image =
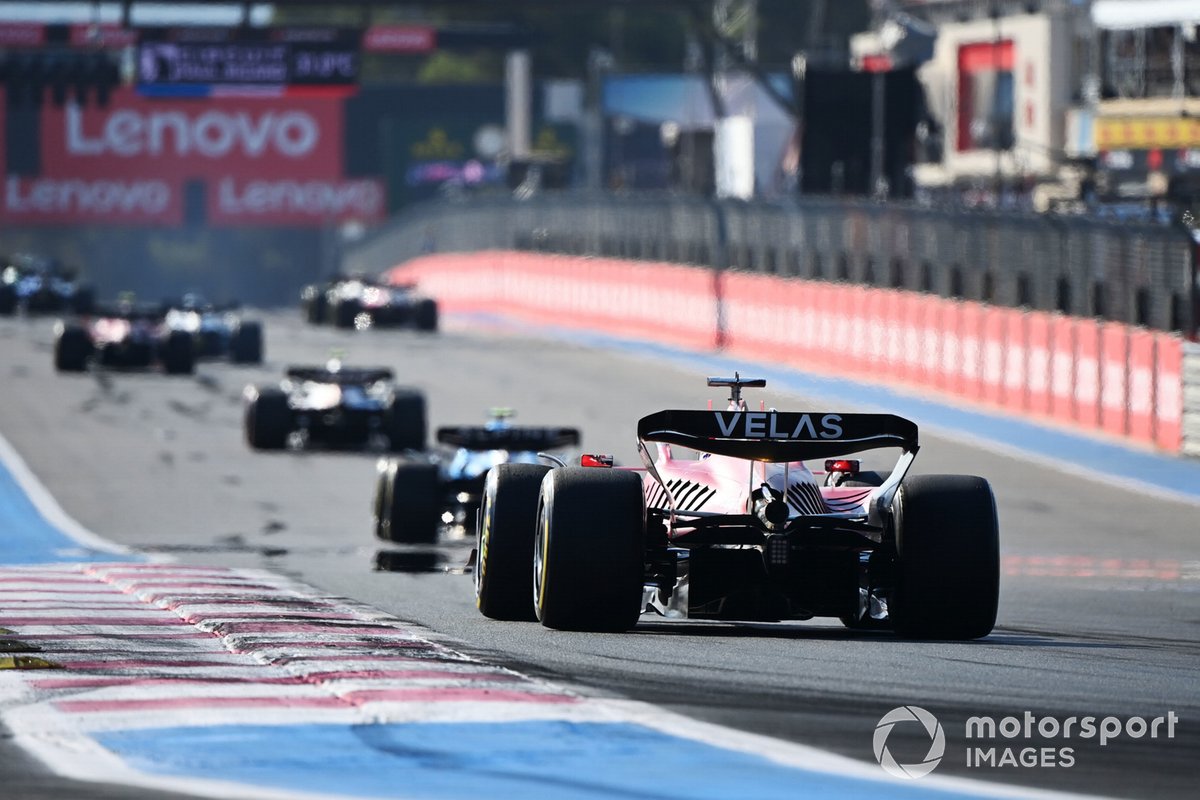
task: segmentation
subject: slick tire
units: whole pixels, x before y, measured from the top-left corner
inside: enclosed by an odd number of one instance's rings
[[[263,331],[261,323],[253,321],[239,323],[232,333],[229,346],[230,358],[233,363],[240,364],[261,364],[263,360]]]
[[[0,316],[14,316],[18,307],[18,299],[16,291],[11,285],[0,285]]]
[[[389,438],[389,446],[392,452],[402,452],[408,450],[422,451],[426,448],[427,430],[427,418],[425,397],[420,393],[413,391],[397,391],[385,414],[386,431]]]
[[[549,471],[541,484],[534,547],[534,604],[538,620],[548,628],[616,633],[633,628],[640,616],[644,573],[645,543],[645,508],[642,479],[632,471],[579,467],[566,467]]]
[[[414,310],[414,325],[417,330],[425,332],[436,332],[438,328],[438,307],[436,301],[432,299],[424,299],[419,301]]]
[[[333,307],[333,323],[336,328],[346,330],[353,330],[355,327],[355,320],[362,309],[360,304],[353,300],[344,300],[336,303]]]
[[[896,586],[889,610],[896,632],[904,637],[923,639],[969,640],[989,635],[995,624],[999,592],[999,529],[994,497],[988,481],[976,476],[924,475],[907,478],[898,490],[893,506],[897,553]]]
[[[71,325],[63,328],[56,337],[54,348],[54,364],[57,371],[62,372],[82,372],[86,370],[88,361],[92,354],[93,346],[88,333],[81,326]]]
[[[192,374],[195,369],[196,348],[193,336],[185,331],[176,330],[170,332],[162,345],[161,359],[164,371],[170,375],[185,375]]]
[[[251,448],[258,450],[281,450],[286,447],[288,438],[293,428],[293,419],[287,396],[281,389],[270,387],[258,390],[246,404],[244,422],[246,441]]]
[[[441,499],[439,471],[435,464],[392,460],[387,466],[380,485],[385,492],[381,502],[382,518],[376,525],[377,536],[384,540],[405,544],[433,544],[437,542],[440,525]]]
[[[542,481],[551,468],[545,465],[508,463],[497,465],[488,471],[485,483],[480,524],[476,533],[476,565],[474,573],[474,584],[477,607],[484,616],[497,620],[534,621],[536,617],[532,594],[534,545],[538,503]]]

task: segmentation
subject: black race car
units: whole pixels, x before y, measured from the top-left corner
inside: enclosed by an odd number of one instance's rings
[[[436,331],[438,326],[438,309],[436,300],[419,294],[413,285],[386,285],[365,277],[338,277],[324,284],[315,284],[305,287],[301,294],[302,307],[306,321],[315,324],[331,324],[338,328],[363,330],[372,327],[407,327],[422,331]]]
[[[31,256],[19,256],[0,266],[0,315],[10,316],[21,310],[28,314],[91,313],[94,309],[94,295],[92,289],[79,283],[74,272],[64,268],[55,261]]]
[[[114,369],[145,369],[159,366],[168,374],[190,374],[194,372],[195,350],[193,338],[183,331],[172,330],[165,324],[165,314],[161,306],[139,306],[124,303],[114,306],[96,308],[92,315],[71,318],[56,325],[54,349],[54,365],[59,372],[83,372],[91,364]]]
[[[190,293],[177,300],[168,302],[165,317],[167,328],[183,331],[194,337],[198,357],[227,359],[238,364],[257,364],[263,361],[263,331],[261,322],[245,319],[237,304],[214,305],[198,294]]]
[[[444,427],[438,429],[436,438],[442,449],[423,456],[411,455],[381,462],[373,507],[375,534],[380,539],[413,544],[435,542],[442,525],[457,525],[473,533],[487,472],[498,464],[540,464],[542,452],[577,446],[581,438],[577,428],[515,426],[507,422],[513,413],[508,409],[492,409],[490,421],[481,426]]]
[[[418,390],[395,387],[392,370],[384,368],[347,368],[337,358],[322,366],[295,366],[287,368],[285,377],[279,384],[271,386],[249,386],[245,391],[244,429],[247,442],[252,448],[264,450],[284,449],[290,445],[303,447],[313,445],[355,449],[377,447],[395,452],[424,449],[426,437],[426,406],[424,397]]]

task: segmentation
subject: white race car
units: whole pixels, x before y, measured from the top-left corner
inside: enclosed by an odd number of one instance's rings
[[[916,424],[894,415],[748,410],[742,388],[765,386],[765,380],[711,377],[707,385],[731,388],[726,411],[667,410],[642,418],[637,426],[642,469],[613,468],[610,456],[583,455],[578,466],[502,464],[488,472],[477,535],[476,598],[481,613],[497,619],[537,619],[552,629],[629,630],[646,611],[672,618],[771,620],[835,617],[851,628],[891,628],[904,637],[970,639],[988,635],[995,623],[999,582],[998,521],[989,482],[973,475],[906,475],[919,448]],[[849,455],[881,448],[899,448],[900,456],[890,473],[866,472]],[[695,451],[699,458],[677,457],[675,446]],[[823,462],[824,470],[811,471],[805,461]]]

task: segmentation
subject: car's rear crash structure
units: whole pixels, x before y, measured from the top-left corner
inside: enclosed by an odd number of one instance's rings
[[[384,368],[343,368],[339,360],[333,359],[325,367],[289,366],[283,380],[275,386],[249,386],[245,391],[244,429],[247,442],[253,449],[270,450],[317,445],[355,449],[388,449],[394,452],[424,449],[426,437],[426,406],[424,396],[419,391],[394,386],[392,370]]]
[[[774,620],[835,617],[851,628],[889,628],[909,637],[967,639],[988,635],[995,622],[999,581],[998,524],[993,496],[987,480],[972,476],[907,474],[919,449],[916,424],[893,415],[748,410],[741,396],[743,387],[762,387],[766,381],[710,377],[708,385],[731,387],[727,411],[667,410],[642,418],[637,426],[644,471],[610,468],[611,458],[583,456],[580,466],[500,465],[488,473],[477,540],[476,597],[483,614],[500,619],[537,619],[552,629],[628,630],[646,610],[674,618]],[[862,473],[848,455],[881,448],[898,448],[901,455],[890,473]],[[673,446],[700,452],[698,460],[675,458]],[[804,461],[824,461],[825,472],[810,472]]]

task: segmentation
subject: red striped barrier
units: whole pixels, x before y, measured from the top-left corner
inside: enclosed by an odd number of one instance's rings
[[[1101,327],[1101,359],[1100,382],[1101,408],[1101,427],[1107,433],[1118,436],[1124,436],[1127,430],[1129,397],[1127,376],[1129,356],[1129,336],[1127,326],[1116,323],[1107,323]]]
[[[1052,350],[1051,337],[1054,321],[1050,314],[1039,312],[1027,312],[1026,317],[1026,330],[1028,346],[1028,356],[1026,361],[1025,384],[1027,388],[1028,409],[1031,414],[1038,416],[1049,416],[1052,410],[1051,401]]]
[[[468,254],[441,254],[417,258],[389,272],[393,282],[416,281],[448,311],[492,312],[556,326],[580,328],[706,350],[723,344],[730,353],[822,372],[901,384],[989,404],[1017,414],[1042,417],[1179,451],[1182,437],[1182,343],[1180,337],[1056,314],[993,307],[909,292],[727,271],[717,272],[672,264],[497,251]]]
[[[1128,435],[1135,440],[1149,444],[1154,442],[1155,425],[1155,336],[1151,332],[1143,330],[1135,330],[1130,333],[1129,346],[1128,409],[1129,416]]]
[[[1084,427],[1095,428],[1100,424],[1100,383],[1099,379],[1100,361],[1100,327],[1094,320],[1077,319],[1073,322],[1075,347],[1074,355],[1075,369],[1074,395],[1075,401],[1075,421]]]
[[[1167,334],[1155,334],[1156,347],[1155,396],[1155,442],[1163,449],[1178,453],[1182,444],[1183,392],[1182,382],[1183,358],[1182,342],[1179,337]]]

